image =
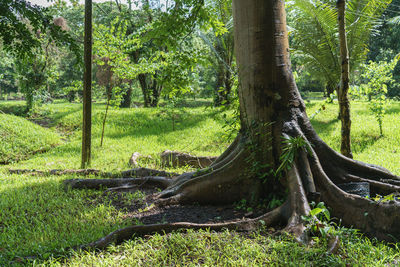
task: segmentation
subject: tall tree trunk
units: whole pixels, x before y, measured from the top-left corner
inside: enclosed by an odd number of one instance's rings
[[[217,107],[222,105],[223,99],[222,95],[224,90],[225,67],[222,62],[219,62],[217,72],[217,76],[215,89],[214,96],[214,106],[216,106]]]
[[[108,112],[110,104],[112,93],[112,89],[110,84],[108,84],[106,89],[107,93],[107,97],[106,108],[105,113],[103,118],[102,129],[101,138],[100,147],[104,146],[103,145],[103,142],[104,138],[105,128]]]
[[[151,90],[152,93],[151,98],[151,107],[156,107],[158,106],[159,98],[161,93],[162,87],[162,85],[159,85],[155,79],[153,79]]]
[[[132,90],[132,85],[133,81],[131,79],[129,82],[129,86],[127,91],[125,95],[124,94],[123,99],[121,103],[121,107],[125,108],[129,108],[131,106]]]
[[[345,17],[346,1],[344,0],[338,0],[337,3],[338,14],[339,32],[340,47],[341,67],[341,80],[338,94],[339,106],[339,114],[341,122],[341,153],[349,158],[353,157],[351,150],[351,137],[350,133],[351,129],[350,104],[348,96],[349,84],[349,54],[347,44]]]
[[[139,74],[138,77],[139,82],[142,92],[144,100],[144,107],[149,107],[151,104],[150,96],[149,92],[148,83],[146,79],[146,75],[144,74]]]
[[[84,62],[85,66],[84,75],[83,108],[83,116],[82,139],[82,149],[81,168],[86,168],[90,164],[91,152],[91,101],[92,103],[91,94],[91,87],[92,65],[92,0],[85,0],[85,26],[84,49]]]

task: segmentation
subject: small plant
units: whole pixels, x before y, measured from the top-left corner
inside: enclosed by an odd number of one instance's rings
[[[176,96],[171,96],[167,103],[166,104],[162,110],[161,108],[161,114],[172,122],[172,131],[175,131],[177,123],[181,121],[186,111],[182,108],[180,108],[181,103],[182,99],[180,99]]]
[[[315,235],[319,235],[323,237],[324,238],[329,236],[334,231],[334,227],[330,221],[331,219],[329,210],[326,208],[323,202],[319,202],[318,204],[315,204],[315,202],[311,202],[310,204],[313,208],[307,216],[302,216],[302,219],[307,223],[307,227],[311,234]]]
[[[366,98],[369,102],[369,108],[372,113],[375,117],[378,123],[380,132],[380,136],[383,136],[383,130],[382,128],[383,120],[387,106],[388,106],[388,101],[386,96],[387,92],[387,85],[393,82],[392,72],[397,63],[399,58],[397,57],[389,62],[384,61],[378,62],[369,61],[369,63],[364,65],[364,72],[361,77],[368,81],[366,84],[363,84],[357,88],[359,90],[353,90],[352,94],[361,98]]]
[[[235,209],[239,210],[243,210],[249,212],[253,211],[253,208],[249,206],[247,200],[245,199],[241,199],[241,200],[235,203]]]
[[[377,202],[385,202],[394,201],[396,200],[396,196],[394,194],[390,194],[385,196],[382,196],[378,194],[376,196],[371,198],[367,196],[367,197],[365,198],[370,199]]]
[[[274,195],[273,195],[271,200],[268,203],[267,208],[272,210],[273,209],[282,205],[284,201],[284,200]]]
[[[280,159],[281,163],[277,170],[276,169],[275,175],[276,177],[280,177],[283,171],[288,170],[290,170],[293,163],[300,149],[304,149],[307,153],[311,154],[311,148],[309,143],[304,139],[300,136],[296,137],[289,137],[284,139],[283,142],[282,155],[281,153]]]

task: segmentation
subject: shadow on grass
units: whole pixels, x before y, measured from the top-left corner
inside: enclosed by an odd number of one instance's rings
[[[305,100],[306,108],[309,109],[313,108],[314,107],[318,104],[320,103],[312,102],[309,100]]]
[[[335,125],[335,124],[340,121],[336,118],[328,120],[329,121],[320,120],[317,118],[311,120],[312,125],[317,133],[320,134],[331,135],[331,131],[332,133],[336,127],[340,127],[340,125]]]
[[[69,249],[93,241],[118,228],[125,226],[128,222],[123,222],[122,218],[116,219],[117,211],[111,207],[100,206],[91,202],[95,192],[87,190],[65,190],[60,180],[55,182],[51,176],[45,182],[42,177],[37,183],[27,182],[4,190],[0,199],[0,206],[3,210],[7,210],[7,215],[0,215],[0,228],[2,232],[0,236],[0,266],[21,265],[29,264],[30,260],[43,261],[52,256],[66,259],[70,256]]]
[[[167,134],[176,131],[183,131],[195,127],[202,122],[211,118],[215,118],[218,111],[214,110],[210,110],[195,114],[187,112],[176,112],[174,126],[170,115],[160,109],[156,113],[150,114],[144,111],[139,111],[128,114],[119,114],[112,118],[112,114],[108,119],[111,124],[106,125],[106,137],[116,139],[127,137],[127,136],[138,137]],[[107,133],[107,127],[111,127],[122,130],[115,133]]]
[[[398,105],[391,105],[387,108],[385,113],[388,114],[400,114],[400,106]]]
[[[27,115],[25,102],[23,101],[1,101],[0,104],[0,111],[4,112],[5,114],[9,114],[17,116],[25,117]]]
[[[358,133],[357,138],[352,139],[352,149],[353,153],[361,153],[368,148],[373,145],[381,138],[383,137],[376,133],[374,133],[363,132],[359,134]]]

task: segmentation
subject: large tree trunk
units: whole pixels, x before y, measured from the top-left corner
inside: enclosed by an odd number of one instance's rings
[[[387,240],[400,237],[400,205],[396,203],[380,203],[355,195],[346,193],[338,188],[337,184],[353,181],[369,182],[372,193],[386,194],[400,190],[400,178],[379,167],[352,160],[332,150],[316,134],[305,112],[305,106],[299,94],[291,72],[284,2],[279,0],[234,0],[235,40],[240,82],[239,92],[240,106],[241,130],[234,142],[209,168],[197,172],[185,173],[174,179],[155,177],[137,178],[125,184],[162,183],[164,190],[158,194],[158,205],[193,203],[230,203],[243,199],[254,201],[261,197],[288,192],[286,202],[281,206],[260,217],[231,223],[211,224],[182,223],[133,226],[118,230],[101,239],[89,244],[90,247],[102,248],[113,242],[120,242],[136,235],[142,235],[157,232],[170,231],[181,228],[207,228],[215,230],[228,229],[251,230],[260,226],[267,226],[285,223],[285,230],[304,243],[307,239],[306,227],[302,217],[308,215],[310,210],[308,202],[319,197],[331,208],[334,216],[341,219],[343,224],[348,226],[352,225],[370,235]],[[307,144],[294,150],[295,160],[283,170],[279,180],[274,171],[281,165],[280,158],[283,148],[282,142],[283,138],[287,140],[286,146],[292,140],[302,140]],[[84,181],[70,180],[65,182],[75,188],[95,186],[99,187],[99,181]],[[110,181],[105,179],[104,186]]]
[[[342,127],[341,130],[341,153],[349,158],[353,157],[351,150],[351,139],[350,132],[351,128],[350,107],[350,103],[348,98],[349,82],[349,54],[347,45],[347,41],[345,21],[345,10],[346,0],[338,0],[337,3],[338,14],[339,30],[340,51],[341,63],[341,80],[339,89],[338,93],[339,107],[339,115],[341,122]]]

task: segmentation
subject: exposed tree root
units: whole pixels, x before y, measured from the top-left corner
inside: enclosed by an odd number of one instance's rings
[[[94,189],[109,188],[113,188],[125,186],[145,186],[143,185],[150,186],[154,186],[163,189],[168,187],[172,182],[171,178],[148,176],[150,177],[136,178],[125,178],[103,179],[73,179],[65,180],[64,184],[74,189]]]
[[[142,177],[153,176],[170,177],[174,177],[179,175],[180,174],[168,172],[160,170],[152,169],[142,167],[140,168],[135,168],[130,170],[124,171],[123,171],[119,174],[114,175],[114,177],[123,177],[127,178],[132,177]]]
[[[216,159],[216,157],[198,156],[194,156],[187,153],[167,150],[161,153],[161,160],[162,166],[181,167],[186,166],[190,166],[194,168],[205,168],[211,165]]]
[[[64,170],[60,169],[56,169],[45,171],[38,170],[34,169],[8,169],[10,174],[21,174],[40,175],[44,175],[42,176],[49,175],[79,175],[86,176],[91,175],[103,177],[113,178],[118,178],[122,177],[126,178],[139,177],[155,176],[170,177],[178,176],[180,174],[168,172],[160,170],[152,169],[142,167],[140,168],[136,168],[120,172],[113,173],[111,172],[103,172],[99,170],[93,169],[66,169]]]
[[[64,175],[69,174],[80,175],[84,176],[91,175],[99,176],[99,175],[107,177],[111,176],[111,173],[101,172],[100,170],[92,169],[66,169],[64,170],[60,169],[56,169],[45,171],[38,170],[34,169],[8,169],[9,173],[12,174],[21,174],[42,175]]]
[[[249,231],[254,230],[260,227],[267,227],[271,225],[275,225],[281,222],[285,219],[285,210],[288,206],[285,202],[285,204],[268,213],[256,218],[244,220],[236,222],[231,222],[211,224],[199,224],[182,222],[180,223],[155,224],[149,225],[136,225],[116,230],[108,235],[96,241],[80,247],[84,249],[92,248],[99,249],[103,249],[112,244],[119,244],[136,236],[140,236],[157,233],[167,233],[181,229],[207,229],[216,231],[220,231],[225,229],[229,230],[244,231]]]

